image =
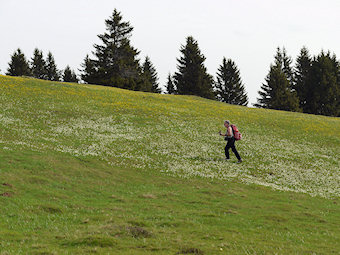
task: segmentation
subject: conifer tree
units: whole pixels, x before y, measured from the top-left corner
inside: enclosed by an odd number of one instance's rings
[[[286,54],[285,49],[281,51],[278,47],[275,57],[274,65],[271,65],[269,73],[266,78],[266,83],[261,86],[261,91],[259,91],[260,98],[258,98],[258,102],[253,106],[259,107],[266,108],[289,111],[300,111],[298,98],[295,91],[293,91],[293,75],[292,69],[290,65],[292,61]]]
[[[305,107],[305,111],[309,113],[325,115],[332,116],[340,116],[340,86],[339,63],[337,60],[335,55],[331,56],[330,52],[326,53],[322,52],[318,56],[314,58],[312,62],[310,79],[307,86],[307,98]]]
[[[181,47],[180,52],[184,55],[177,59],[178,63],[178,70],[174,76],[174,83],[177,89],[177,93],[180,94],[195,95],[207,98],[214,99],[213,80],[212,76],[207,73],[207,69],[204,65],[205,58],[199,49],[197,41],[190,35],[186,40],[186,45]]]
[[[58,81],[60,80],[60,76],[59,72],[55,63],[54,57],[50,51],[47,56],[46,63],[46,76],[48,80],[54,81]]]
[[[67,65],[63,72],[63,77],[62,77],[64,82],[73,82],[78,83],[78,79],[74,71]]]
[[[149,57],[147,56],[142,66],[142,81],[140,90],[150,92],[157,93],[161,93],[161,89],[159,87],[157,74],[156,70],[151,62]]]
[[[305,112],[306,112],[306,107],[307,101],[311,100],[307,98],[308,90],[308,83],[310,79],[311,71],[312,59],[307,48],[303,47],[300,51],[300,55],[297,57],[294,75],[294,84],[293,88],[296,92],[299,99],[300,108]]]
[[[286,49],[283,46],[281,56],[282,54],[282,70],[286,76],[287,79],[289,83],[289,87],[292,89],[294,85],[294,70],[292,66],[292,63],[293,61],[291,57],[287,55]],[[281,54],[280,53],[280,48],[277,48],[277,55]],[[277,66],[280,66],[280,62],[277,62]]]
[[[9,63],[9,67],[6,74],[12,76],[30,76],[31,74],[31,72],[28,61],[27,61],[25,56],[22,52],[20,48],[18,48],[13,54],[11,57],[11,61]]]
[[[31,69],[33,77],[40,79],[46,79],[47,77],[46,64],[44,59],[43,58],[43,53],[37,48],[35,48],[32,59],[31,60]]]
[[[80,75],[82,80],[90,84],[99,84],[99,82],[98,82],[100,78],[98,75],[98,69],[95,64],[95,61],[90,59],[88,55],[87,54],[84,60],[84,63],[80,64],[83,69],[79,70],[81,71],[81,75]]]
[[[219,67],[217,75],[217,81],[215,86],[218,100],[224,102],[231,104],[247,106],[248,102],[248,98],[243,84],[240,77],[240,73],[234,61],[230,59],[223,58],[223,64]]]
[[[140,85],[140,66],[137,57],[139,53],[136,49],[131,46],[130,39],[133,28],[129,22],[124,22],[121,13],[114,9],[112,16],[105,20],[106,28],[106,33],[98,35],[99,39],[102,41],[102,45],[94,44],[95,51],[93,53],[95,58],[91,59],[87,56],[83,62],[82,78],[85,82],[118,87],[129,89],[137,89]]]
[[[166,89],[166,93],[169,94],[176,94],[176,89],[175,87],[170,73],[169,72],[167,83],[165,87]]]
[[[257,107],[267,108],[280,110],[291,111],[299,111],[299,104],[298,99],[294,92],[289,89],[289,82],[285,74],[281,69],[276,66],[271,66],[269,73],[266,79],[266,83],[261,86],[262,91],[259,91],[260,98],[258,98],[258,102],[254,105]]]

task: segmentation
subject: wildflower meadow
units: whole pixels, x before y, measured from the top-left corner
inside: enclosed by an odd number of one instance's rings
[[[14,146],[31,148],[38,151],[51,150],[82,157],[92,156],[118,166],[152,169],[169,174],[188,178],[196,176],[229,180],[235,178],[242,182],[259,184],[277,189],[307,193],[313,196],[331,197],[340,195],[339,155],[340,135],[340,123],[338,119],[319,116],[233,106],[189,96],[173,96],[134,92],[110,88],[86,85],[54,84],[47,83],[45,87],[32,79],[2,77],[1,91],[2,93],[0,122],[1,128],[9,135],[1,137],[1,144],[8,149]],[[218,130],[226,131],[222,124],[226,118],[239,126],[244,138],[236,144],[244,160],[244,164],[225,164],[223,151],[225,144],[223,138],[218,136]],[[16,135],[10,135],[14,130]]]

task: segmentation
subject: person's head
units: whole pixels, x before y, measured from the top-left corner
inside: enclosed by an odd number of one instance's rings
[[[224,126],[227,127],[229,127],[230,123],[230,121],[229,120],[225,120],[224,122]]]

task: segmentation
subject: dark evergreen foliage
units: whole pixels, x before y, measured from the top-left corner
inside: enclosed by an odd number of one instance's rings
[[[167,83],[165,87],[166,89],[166,93],[169,94],[176,94],[177,92],[175,87],[170,73],[169,72]]]
[[[287,55],[286,49],[283,46],[282,51],[283,52],[280,52],[280,48],[278,47],[275,61],[275,65],[281,68],[285,75],[289,83],[289,87],[292,89],[294,85],[294,70],[292,66],[292,63],[293,61],[291,57]]]
[[[133,28],[129,22],[123,22],[121,13],[115,9],[111,17],[105,21],[107,33],[97,35],[102,42],[102,45],[94,44],[95,51],[93,53],[96,58],[90,59],[87,55],[82,66],[83,67],[81,76],[84,81],[88,83],[93,83],[103,85],[119,87],[129,89],[138,89],[140,86],[140,74],[141,72],[139,62],[136,58],[139,53],[137,50],[130,45],[130,39]]]
[[[138,90],[149,92],[157,93],[161,93],[161,89],[159,87],[157,74],[156,70],[151,62],[149,57],[147,56],[143,64],[142,69],[141,82],[140,89]]]
[[[178,63],[177,67],[178,69],[174,76],[174,83],[177,89],[177,94],[195,95],[211,99],[215,97],[213,89],[213,80],[212,76],[207,73],[207,69],[204,65],[205,58],[199,49],[197,41],[190,35],[186,40],[186,45],[181,47],[180,52],[184,55],[179,59],[177,59]]]
[[[87,54],[84,60],[84,63],[80,64],[83,69],[79,70],[81,71],[81,75],[80,75],[82,80],[90,84],[96,84],[100,78],[98,75],[98,69],[95,65],[95,64],[94,60],[91,60]]]
[[[46,63],[46,67],[45,65],[46,71],[46,78],[49,80],[54,81],[58,81],[60,80],[60,76],[59,72],[55,63],[54,57],[50,51],[47,56]]]
[[[266,83],[261,86],[262,91],[259,91],[260,98],[258,98],[258,103],[254,106],[258,107],[290,111],[299,111],[299,104],[298,99],[294,92],[289,89],[289,82],[285,74],[281,69],[276,66],[271,66],[270,71],[266,79]]]
[[[308,87],[308,83],[310,80],[311,71],[312,59],[307,48],[303,47],[300,52],[300,55],[297,57],[294,75],[294,84],[293,88],[296,92],[299,99],[300,108],[305,112],[307,111],[306,107],[307,101],[311,101],[307,97],[308,92],[309,88]]]
[[[258,98],[258,102],[254,106],[258,107],[290,111],[300,111],[299,105],[299,101],[295,91],[293,89],[293,73],[292,69],[290,65],[292,61],[290,57],[288,57],[284,48],[282,51],[278,48],[275,56],[275,60],[274,65],[271,65],[269,73],[266,79],[266,83],[261,86],[261,91],[259,91],[260,98]]]
[[[243,84],[240,77],[240,73],[234,61],[230,59],[223,58],[223,64],[219,67],[217,75],[217,80],[215,84],[215,88],[217,95],[217,100],[231,104],[247,106],[248,102],[248,98]]]
[[[18,48],[13,54],[11,57],[11,61],[9,63],[9,67],[6,74],[12,76],[30,76],[31,74],[31,72],[28,61],[27,61],[25,56],[22,52],[20,48]]]
[[[322,52],[318,56],[313,59],[310,72],[311,74],[308,80],[307,85],[306,102],[304,108],[305,112],[309,113],[332,116],[340,116],[340,72],[339,63],[337,60],[335,55],[331,56],[330,52],[326,53]]]
[[[43,53],[37,47],[34,51],[33,56],[31,59],[31,69],[33,77],[40,79],[47,79],[47,73],[45,60],[43,58]]]
[[[67,65],[63,72],[63,78],[62,76],[64,82],[71,82],[78,83],[79,80],[78,80],[77,76],[73,70],[71,70],[71,68]]]

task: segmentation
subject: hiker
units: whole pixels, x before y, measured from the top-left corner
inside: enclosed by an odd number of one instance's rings
[[[228,160],[230,159],[229,154],[230,147],[237,158],[239,163],[243,162],[239,154],[236,149],[235,144],[235,139],[234,135],[233,130],[230,124],[230,121],[226,120],[225,122],[224,120],[224,125],[227,129],[227,130],[226,134],[222,134],[220,130],[219,134],[222,136],[226,136],[225,140],[227,140],[227,144],[225,148],[225,152],[226,160]]]

